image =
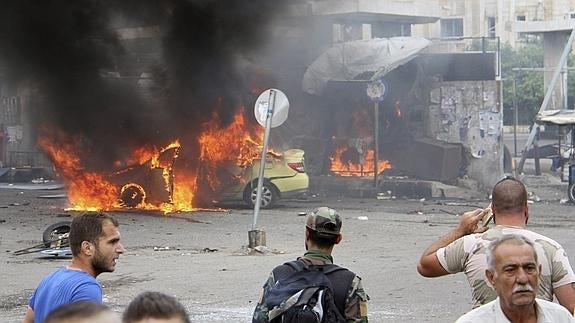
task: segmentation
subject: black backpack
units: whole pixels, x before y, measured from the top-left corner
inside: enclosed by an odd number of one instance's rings
[[[345,309],[345,298],[355,274],[344,268],[331,264],[319,266],[310,266],[300,261],[291,261],[273,270],[276,278],[276,283],[264,296],[264,301],[268,310],[269,322],[295,322],[304,323],[311,322],[315,323],[326,322],[332,323],[346,322],[343,313]]]

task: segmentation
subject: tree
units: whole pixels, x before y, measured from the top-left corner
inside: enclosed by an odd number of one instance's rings
[[[515,68],[538,68],[543,67],[543,47],[541,41],[533,41],[520,48],[514,49],[507,43],[501,49],[501,57],[503,84],[503,90],[504,124],[514,124],[514,98],[515,98],[518,111],[519,124],[532,124],[544,98],[544,88],[543,73],[536,71],[528,71],[512,70]]]

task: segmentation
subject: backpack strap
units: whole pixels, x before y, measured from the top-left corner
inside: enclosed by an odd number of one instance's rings
[[[324,273],[330,281],[333,287],[334,299],[336,305],[340,310],[342,315],[345,317],[345,307],[347,296],[352,284],[352,282],[356,275],[348,269],[333,264],[331,265],[324,265],[327,267],[324,271]]]

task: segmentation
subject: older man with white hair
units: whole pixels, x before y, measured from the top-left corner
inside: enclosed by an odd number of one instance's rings
[[[536,298],[539,287],[539,278],[541,267],[538,263],[537,256],[533,243],[521,235],[510,234],[502,236],[490,244],[486,252],[487,264],[486,276],[494,287],[498,295],[496,299],[469,312],[458,319],[456,323],[514,322],[554,322],[558,323],[569,322],[575,322],[575,317],[561,305],[541,299]]]

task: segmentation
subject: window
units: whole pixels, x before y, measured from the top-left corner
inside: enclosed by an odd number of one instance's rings
[[[496,36],[496,32],[495,25],[496,21],[495,17],[487,17],[487,36],[490,37],[494,37]]]
[[[518,15],[516,18],[517,21],[526,21],[526,16],[524,15]]]
[[[441,19],[441,37],[459,37],[463,36],[463,19],[461,18],[449,18],[447,19]]]
[[[384,22],[380,23],[376,23],[372,24],[372,33],[373,37],[382,38],[394,37],[399,36],[411,36],[411,24],[407,23],[401,23]]]

